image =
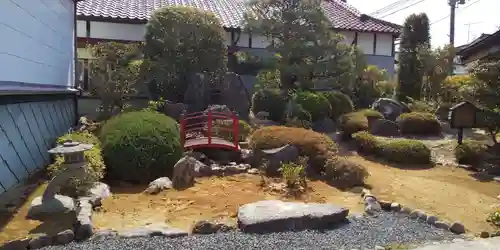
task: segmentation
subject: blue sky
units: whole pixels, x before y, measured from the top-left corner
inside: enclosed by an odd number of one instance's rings
[[[456,29],[455,46],[466,44],[467,40],[471,41],[483,33],[493,33],[500,28],[500,0],[466,0],[465,5],[460,5],[457,10],[456,19]],[[385,17],[382,17],[404,7],[399,7],[378,16],[385,20],[400,24],[404,23],[405,17],[413,13],[425,12],[428,16],[431,22],[439,21],[431,25],[431,42],[433,47],[441,46],[449,42],[449,18],[442,19],[449,15],[449,11],[448,0],[422,0],[424,1],[406,9]],[[396,0],[347,0],[347,2],[363,13],[370,14],[384,7],[396,2]],[[468,23],[472,23],[469,31]],[[418,2],[414,0],[412,2]]]

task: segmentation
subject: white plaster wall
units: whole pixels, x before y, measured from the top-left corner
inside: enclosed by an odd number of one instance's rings
[[[76,29],[77,35],[77,37],[86,37],[86,23],[87,23],[86,21],[78,20],[77,21]]]
[[[344,36],[344,40],[343,38],[342,43],[349,45],[351,45],[353,42],[354,41],[356,32],[352,31],[339,31],[338,33]]]
[[[392,38],[392,34],[384,34],[378,33],[376,37],[377,37],[376,48],[375,54],[377,55],[392,56],[393,42]]]
[[[145,30],[145,24],[130,24],[116,23],[102,22],[98,22],[90,21],[90,37],[92,38],[111,39],[133,41],[140,41],[144,40]]]
[[[72,86],[74,77],[74,37],[73,0],[65,0],[52,1],[44,0],[0,0],[0,63],[2,67],[0,75],[0,91],[40,89],[32,86],[50,85],[63,88]]]
[[[373,49],[374,37],[373,33],[358,32],[358,38],[357,43],[358,45],[362,50],[365,54],[373,55],[374,53]]]

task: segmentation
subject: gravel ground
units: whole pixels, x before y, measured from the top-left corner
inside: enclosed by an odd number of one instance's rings
[[[441,241],[450,241],[456,238],[465,238],[451,233],[408,218],[398,214],[384,213],[375,218],[350,218],[350,222],[335,229],[323,231],[308,231],[277,233],[261,235],[245,234],[237,232],[206,235],[198,235],[172,239],[160,237],[142,238],[110,238],[97,241],[87,241],[80,243],[74,243],[64,246],[55,246],[44,248],[46,250],[52,249],[79,250],[114,250],[137,249],[143,250],[170,249],[232,249],[236,250],[245,249],[267,249],[271,250],[284,249],[373,249],[377,246],[386,246],[392,243],[409,244],[423,244]]]

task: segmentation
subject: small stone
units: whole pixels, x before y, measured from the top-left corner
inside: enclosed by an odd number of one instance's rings
[[[375,246],[375,250],[385,250],[385,248],[381,246]]]
[[[114,230],[108,229],[102,229],[97,231],[92,235],[91,240],[101,240],[109,237],[113,237],[118,235],[118,232]]]
[[[492,237],[500,237],[500,231],[496,231],[498,232],[494,232],[489,235]]]
[[[58,233],[55,237],[55,241],[54,244],[63,245],[69,244],[74,239],[75,235],[73,231],[74,230],[68,229]]]
[[[457,238],[452,240],[453,243],[458,243],[466,241],[463,239]]]
[[[484,231],[480,233],[480,237],[483,238],[489,238],[490,237],[490,233],[486,231]]]
[[[229,165],[234,166],[238,165],[237,164],[236,162],[230,162]]]
[[[391,211],[391,205],[392,203],[388,201],[381,200],[380,202],[379,200],[379,203],[382,209],[386,211]]]
[[[454,222],[450,227],[450,231],[456,234],[462,234],[466,232],[465,226],[461,223],[459,222]]]
[[[401,213],[409,215],[413,210],[410,208],[405,206],[403,207],[402,207],[400,211]]]
[[[161,177],[149,183],[148,188],[143,192],[150,194],[157,194],[162,191],[168,189],[172,188],[172,181],[167,177]]]
[[[251,168],[247,170],[248,175],[249,174],[253,174],[255,175],[259,174],[259,169],[255,168]]]
[[[398,203],[394,202],[392,203],[391,204],[391,211],[398,212],[401,210],[401,205]]]
[[[449,230],[450,226],[451,225],[447,222],[443,221],[436,221],[434,225],[438,228],[440,228],[445,230]]]
[[[425,221],[426,221],[427,217],[427,215],[423,212],[420,210],[416,210],[412,211],[409,215],[410,218],[415,219],[419,219]]]
[[[206,221],[199,221],[193,226],[192,233],[195,234],[211,234],[221,232],[227,232],[233,230],[234,228],[230,226],[226,225],[222,223],[213,223]]]
[[[428,217],[427,215],[426,223],[430,224],[431,225],[435,225],[436,221],[438,221],[438,218],[436,216],[430,215]]]
[[[28,244],[29,249],[39,249],[48,246],[52,245],[52,237],[45,235],[40,235],[42,236],[35,237],[30,240]]]

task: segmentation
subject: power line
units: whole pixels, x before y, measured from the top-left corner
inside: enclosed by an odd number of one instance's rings
[[[399,0],[380,9],[368,15],[373,16],[384,13],[391,10],[392,9],[400,6],[412,0]]]
[[[450,17],[450,15],[448,15],[446,16],[441,18],[429,24],[432,25],[436,23],[440,22]],[[460,9],[459,7],[459,10],[462,10],[467,8],[481,1],[482,0],[477,0],[468,5],[463,7],[463,8]]]
[[[407,6],[392,12],[383,16],[382,16],[378,18],[383,18],[394,14],[403,10],[405,10],[418,4],[424,1],[427,1],[425,0],[420,0],[416,2]]]

